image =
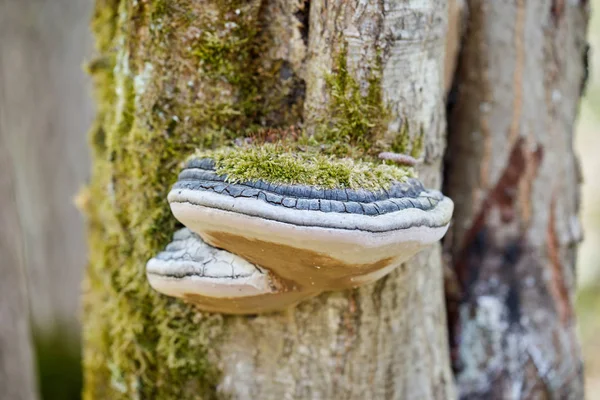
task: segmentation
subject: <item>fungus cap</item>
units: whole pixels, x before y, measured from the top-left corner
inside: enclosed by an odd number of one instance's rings
[[[376,191],[345,189],[328,189],[299,185],[272,184],[260,181],[237,183],[228,182],[226,177],[217,174],[211,159],[195,159],[190,161],[181,173],[168,198],[174,216],[197,235],[206,248],[194,243],[197,257],[203,258],[208,244],[236,255],[235,264],[240,270],[249,271],[247,264],[257,266],[252,288],[242,285],[245,289],[232,294],[230,285],[220,286],[212,280],[212,286],[197,282],[199,278],[192,276],[186,278],[182,264],[170,266],[171,270],[182,277],[167,290],[167,284],[152,284],[156,289],[166,294],[183,293],[203,299],[195,302],[202,308],[212,309],[205,304],[210,299],[238,298],[242,296],[254,297],[257,302],[254,312],[285,308],[304,298],[313,296],[323,291],[344,289],[372,282],[382,277],[426,246],[439,240],[447,230],[453,210],[453,202],[437,191],[424,189],[421,183],[415,179],[393,183],[389,189]],[[158,263],[151,260],[148,266],[148,274]]]
[[[208,245],[197,235],[185,227],[174,233],[173,240],[166,248],[147,263],[146,272],[150,285],[159,292],[175,297],[179,297],[198,304],[203,310],[233,314],[256,313],[257,303],[263,304],[261,311],[269,311],[280,308],[278,297],[284,298],[287,304],[295,303],[308,296],[297,293],[283,294],[280,286],[272,274],[232,253]],[[271,298],[268,302],[264,298]]]

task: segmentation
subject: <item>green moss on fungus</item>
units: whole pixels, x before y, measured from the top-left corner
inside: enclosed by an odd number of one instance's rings
[[[227,175],[229,181],[236,182],[262,180],[275,183],[312,185],[327,188],[363,188],[369,190],[387,188],[395,181],[402,181],[414,176],[413,168],[394,166],[368,160],[355,160],[347,157],[341,158],[324,154],[317,149],[299,151],[288,145],[270,143],[266,143],[259,146],[247,146],[228,148],[222,148],[212,152],[203,151],[199,152],[194,156],[213,158],[216,162],[216,171],[220,174]]]

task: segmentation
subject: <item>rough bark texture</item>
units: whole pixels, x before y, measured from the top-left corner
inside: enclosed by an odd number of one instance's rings
[[[587,47],[585,37],[588,14],[587,2],[519,0],[511,3],[468,1],[468,22],[462,45],[450,114],[447,178],[447,192],[456,203],[455,222],[447,242],[452,266],[447,288],[452,353],[460,398],[543,399],[582,398],[582,367],[573,312],[575,246],[581,237],[578,215],[580,177],[577,160],[573,152],[573,130],[580,97],[585,83]]]
[[[15,195],[14,174],[11,157],[6,139],[7,133],[6,115],[3,107],[0,107],[0,269],[2,276],[0,280],[0,398],[10,400],[32,400],[37,398],[32,346],[29,325],[29,315],[25,279],[25,272],[23,266],[23,245]],[[7,93],[0,86],[0,105],[5,105],[8,101]]]
[[[370,84],[381,87],[387,110],[391,115],[385,139],[389,145],[403,140],[425,160],[418,172],[427,186],[439,186],[444,141],[443,67],[447,9],[445,1],[187,1],[136,1],[98,0],[93,25],[97,38],[98,58],[88,65],[97,83],[99,114],[91,135],[94,152],[93,181],[80,200],[89,217],[90,263],[85,295],[85,397],[89,399],[112,398],[245,398],[276,399],[453,398],[453,385],[449,365],[440,250],[436,245],[374,285],[347,292],[324,295],[285,313],[246,318],[203,314],[183,302],[158,295],[147,287],[143,264],[169,241],[176,225],[166,202],[166,194],[177,176],[179,163],[197,147],[215,147],[253,127],[283,127],[302,124],[310,132],[326,115],[331,98],[325,78],[335,72],[340,54],[346,54],[350,74],[365,95]]]

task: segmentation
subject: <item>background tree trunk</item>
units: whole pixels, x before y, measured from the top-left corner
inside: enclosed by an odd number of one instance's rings
[[[460,398],[582,398],[583,377],[580,351],[575,331],[575,319],[573,315],[575,250],[582,233],[578,219],[580,176],[578,162],[573,152],[574,124],[587,73],[587,43],[585,37],[589,10],[587,2],[521,0],[513,3],[469,1],[467,27],[455,82],[455,96],[451,105],[446,190],[456,205],[453,227],[446,243],[452,256],[453,280],[449,280],[448,303],[454,365]]]
[[[29,323],[29,311],[26,293],[25,272],[23,268],[23,245],[18,218],[14,184],[14,175],[10,158],[9,148],[6,144],[6,130],[5,117],[2,106],[0,109],[0,260],[0,269],[2,276],[0,280],[0,398],[14,400],[33,400],[37,398],[37,390]],[[0,105],[4,105],[7,101],[5,92],[0,89]]]
[[[57,0],[0,0],[0,78],[3,95],[2,103],[4,144],[11,155],[15,208],[21,228],[18,232],[24,251],[20,261],[32,294],[30,302],[33,327],[41,337],[59,331],[65,341],[70,340],[77,346],[79,331],[79,309],[80,287],[85,261],[85,240],[81,216],[73,203],[74,196],[89,176],[89,158],[83,133],[93,119],[92,102],[85,88],[90,86],[80,67],[91,45],[88,35],[77,34],[85,29],[91,8],[86,1]]]
[[[21,299],[17,308],[25,323],[12,324],[0,318],[0,329],[18,328],[25,335],[21,341],[29,344],[31,326],[36,352],[41,395],[46,398],[72,398],[81,391],[80,310],[81,285],[86,255],[83,219],[73,203],[74,196],[89,177],[89,157],[84,133],[93,119],[92,100],[89,95],[91,83],[80,66],[92,47],[88,26],[92,5],[89,0],[0,0],[0,133],[2,144],[1,152],[6,152],[0,172],[1,179],[10,179],[10,188],[4,186],[0,197],[0,209],[4,216],[0,229],[5,235],[0,253],[0,262],[4,279],[4,269],[18,271],[22,282],[18,284],[8,278],[0,286],[8,285],[4,294],[8,296],[27,286],[28,301]],[[16,350],[16,344],[7,344],[9,350]],[[23,367],[33,367],[30,360]]]

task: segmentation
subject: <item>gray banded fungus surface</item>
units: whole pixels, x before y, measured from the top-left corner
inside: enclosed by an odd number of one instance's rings
[[[151,285],[157,290],[168,295],[186,298],[205,310],[225,313],[250,314],[283,309],[322,292],[350,288],[372,282],[384,276],[426,246],[441,239],[447,230],[453,210],[453,202],[438,191],[425,189],[419,181],[411,178],[403,182],[394,182],[389,188],[372,191],[357,189],[328,189],[303,185],[275,184],[259,181],[234,183],[215,171],[215,162],[208,158],[190,160],[167,197],[175,217],[188,228],[176,233],[173,241],[164,251],[148,262],[147,273]]]

